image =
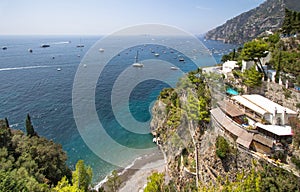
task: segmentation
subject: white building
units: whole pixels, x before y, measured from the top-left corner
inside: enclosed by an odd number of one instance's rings
[[[298,113],[288,108],[282,106],[260,95],[254,94],[253,95],[249,95],[233,96],[232,99],[236,102],[238,103],[246,109],[254,113],[259,117],[264,118],[265,121],[273,125],[287,125],[288,123],[288,118],[291,117],[296,117]]]
[[[252,126],[257,127],[258,131],[273,138],[278,139],[287,138],[293,136],[292,128],[288,124],[288,119],[291,117],[297,117],[297,112],[290,109],[282,106],[260,95],[253,94],[253,95],[232,96],[232,98],[236,104],[238,104],[249,118],[253,120]]]
[[[223,63],[222,67],[222,71],[221,71],[225,76],[226,78],[227,76],[227,74],[231,72],[232,72],[232,70],[239,67],[237,64],[237,61],[225,61],[227,62]]]

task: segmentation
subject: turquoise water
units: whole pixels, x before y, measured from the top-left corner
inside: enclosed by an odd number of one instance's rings
[[[0,50],[0,118],[7,117],[12,128],[24,130],[24,122],[27,112],[31,115],[34,127],[38,134],[61,144],[68,155],[68,163],[72,168],[78,160],[82,159],[93,168],[95,181],[99,181],[108,173],[116,168],[93,153],[83,140],[78,131],[74,118],[72,107],[72,91],[75,74],[82,59],[87,51],[101,37],[51,36],[0,36],[0,46],[7,46],[8,50]],[[122,145],[137,149],[153,147],[151,135],[147,134],[138,135],[123,129],[121,124],[115,118],[110,104],[112,88],[119,75],[134,61],[136,50],[140,50],[138,55],[141,60],[153,58],[153,53],[147,49],[154,49],[160,53],[159,59],[170,62],[185,72],[197,68],[187,58],[185,63],[179,62],[174,55],[179,55],[176,51],[164,53],[165,47],[153,45],[143,45],[125,50],[111,60],[110,64],[105,67],[96,86],[95,95],[95,105],[98,115],[108,134],[117,142]],[[122,117],[122,110],[128,108],[135,120],[149,125],[151,118],[150,108],[157,97],[161,89],[168,86],[162,82],[152,79],[136,84],[129,97],[129,105],[119,106],[120,120],[126,121],[126,117]],[[228,52],[233,46],[216,41],[207,41],[203,43],[209,48],[218,53],[213,55],[218,63],[221,58],[220,52]],[[144,70],[137,69],[131,78],[147,75]],[[171,80],[175,85],[180,75],[179,71],[167,71],[175,75]],[[40,48],[40,44],[50,44],[50,48]],[[85,44],[84,48],[77,48],[76,44]],[[108,151],[113,150],[103,144],[102,148],[107,148]],[[87,127],[95,126],[92,120]],[[126,159],[131,157],[117,157],[121,159]],[[27,50],[33,49],[32,54]],[[117,94],[123,94],[120,90]],[[95,140],[95,144],[101,143]],[[135,123],[130,126],[136,127]],[[56,70],[61,67],[61,71]]]
[[[236,92],[236,90],[232,88],[229,88],[225,91],[228,93],[232,95],[238,95],[239,94],[237,90]]]

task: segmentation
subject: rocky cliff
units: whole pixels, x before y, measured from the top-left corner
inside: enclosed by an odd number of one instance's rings
[[[196,182],[206,185],[210,183],[215,184],[222,181],[226,178],[230,181],[235,181],[237,173],[244,171],[246,173],[250,171],[252,166],[253,157],[247,153],[239,150],[232,144],[230,144],[230,151],[225,158],[221,159],[216,155],[216,138],[220,135],[220,131],[207,121],[200,121],[193,119],[193,116],[189,114],[190,109],[199,101],[190,98],[196,98],[200,91],[206,93],[210,92],[208,87],[201,87],[206,83],[202,82],[204,84],[196,83],[196,88],[187,88],[183,89],[177,88],[175,90],[169,89],[162,92],[159,99],[154,105],[152,109],[152,120],[150,125],[151,131],[160,141],[160,147],[167,158],[167,166],[168,174],[176,187],[178,191],[185,191],[187,186],[191,189],[190,185],[196,186]],[[180,83],[186,85],[185,83]]]
[[[233,18],[229,20],[224,24],[218,27],[207,32],[206,37],[207,39],[220,40],[224,41],[226,43],[232,43],[241,44],[247,41],[251,40],[268,31],[274,31],[280,28],[283,22],[284,17],[286,8],[296,11],[300,11],[300,5],[299,0],[267,0],[259,6],[251,10]]]

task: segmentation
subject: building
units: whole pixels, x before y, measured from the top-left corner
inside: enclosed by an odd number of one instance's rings
[[[266,154],[270,154],[279,146],[284,146],[281,144],[286,144],[291,142],[293,133],[291,128],[288,124],[288,118],[294,117],[298,116],[296,112],[280,105],[260,95],[251,95],[233,96],[228,100],[224,100],[217,103],[218,107],[211,110],[212,120],[213,125],[219,128],[223,134],[227,136],[240,147],[249,150],[257,151]]]
[[[239,107],[240,108],[248,114],[251,119],[252,116],[253,120],[260,120],[262,124],[281,125],[287,125],[288,123],[288,118],[291,117],[296,117],[298,113],[288,108],[282,106],[272,101],[267,98],[257,94],[252,94],[254,95],[243,95],[233,96],[232,99]]]
[[[238,68],[240,67],[237,65],[237,61],[226,61],[226,62],[222,64],[222,68],[221,72],[225,75],[226,78],[227,76],[227,74],[232,72],[233,69]]]

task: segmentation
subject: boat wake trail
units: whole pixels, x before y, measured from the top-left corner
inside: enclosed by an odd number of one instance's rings
[[[0,68],[0,71],[4,71],[17,70],[29,69],[42,68],[47,68],[52,66],[27,66],[25,67],[20,67],[6,68]]]
[[[57,44],[55,45],[62,44],[68,44],[72,42],[69,41],[63,41],[59,42],[56,42],[50,43],[54,45]]]

